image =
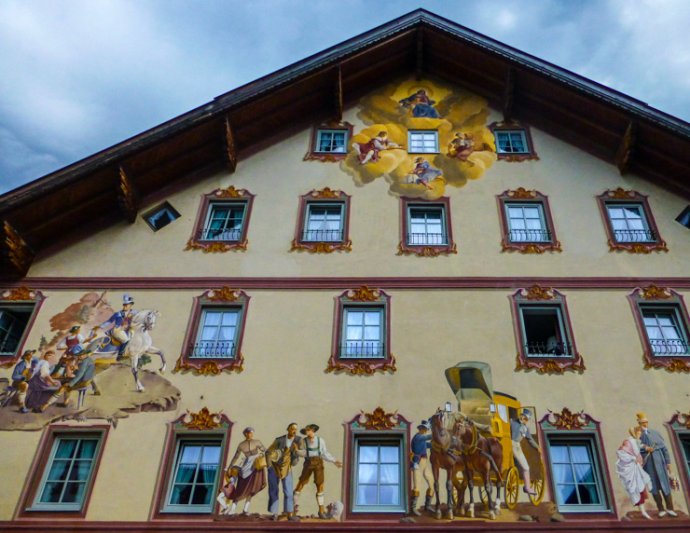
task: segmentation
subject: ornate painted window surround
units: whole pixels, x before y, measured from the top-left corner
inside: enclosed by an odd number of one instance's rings
[[[332,372],[339,373],[344,372],[354,375],[371,375],[375,372],[396,372],[396,360],[390,349],[390,296],[380,289],[371,289],[365,285],[359,288],[347,290],[335,298],[335,307],[331,354],[325,372]],[[356,308],[358,307],[371,307],[381,309],[383,316],[383,356],[374,358],[359,358],[351,357],[341,358],[341,348],[343,337],[343,321],[346,308]]]
[[[345,121],[341,122],[337,121],[330,121],[314,126],[312,130],[309,143],[309,149],[302,160],[306,161],[337,162],[347,157],[349,145],[353,134],[353,125]],[[319,130],[341,130],[346,132],[345,147],[345,151],[341,153],[339,152],[321,152],[317,150],[318,136]]]
[[[585,369],[584,361],[577,349],[573,334],[573,330],[569,315],[565,295],[554,289],[535,285],[530,287],[519,289],[511,295],[511,302],[515,335],[518,350],[515,370],[523,370],[528,371],[534,369],[540,374],[563,374],[566,370],[582,373]],[[561,314],[561,324],[565,332],[567,339],[571,346],[571,355],[537,356],[529,356],[526,351],[527,340],[523,332],[523,321],[521,309],[538,304],[544,304],[559,309]]]
[[[683,413],[677,411],[669,421],[665,423],[671,435],[671,442],[681,482],[683,486],[683,492],[687,506],[690,506],[690,458],[683,453],[681,438],[690,440],[690,411]]]
[[[31,313],[23,332],[14,354],[10,356],[0,356],[0,368],[12,367],[19,359],[24,350],[27,338],[42,305],[46,297],[39,291],[24,286],[5,290],[0,293],[0,306],[5,306],[9,307],[16,306],[33,306]]]
[[[217,375],[223,372],[243,372],[244,358],[241,351],[248,306],[250,297],[242,290],[223,287],[219,289],[211,289],[194,298],[191,313],[186,332],[181,354],[176,364],[174,372],[192,372],[196,375]],[[239,310],[239,317],[237,326],[235,354],[233,358],[191,357],[196,341],[203,309],[234,308]]]
[[[351,252],[352,248],[352,242],[349,237],[350,207],[350,200],[351,196],[339,190],[333,190],[326,187],[320,190],[313,190],[304,195],[300,196],[297,224],[290,251],[299,250],[304,250],[310,253],[331,253],[335,251]],[[306,218],[309,205],[341,204],[343,217],[341,221],[343,234],[342,241],[310,241],[303,238],[306,227]]]
[[[411,425],[410,421],[396,411],[391,413],[378,406],[371,413],[362,411],[344,424],[345,430],[344,471],[343,475],[344,483],[343,499],[345,519],[350,520],[367,520],[385,517],[403,516],[408,511],[410,484],[408,462],[409,464],[410,429]],[[401,506],[406,510],[402,511],[393,510],[374,512],[353,511],[353,507],[356,500],[354,492],[356,488],[355,479],[355,474],[357,446],[357,439],[364,439],[383,442],[399,442],[403,451],[401,474],[402,497]]]
[[[687,340],[690,333],[690,318],[682,295],[669,288],[659,287],[653,284],[643,288],[636,288],[628,297],[643,348],[644,369],[663,368],[670,372],[690,372],[690,354],[680,357],[655,355],[644,323],[643,308],[645,304],[675,310],[680,323],[678,325]]]
[[[52,521],[56,519],[85,519],[90,500],[110,428],[109,424],[89,425],[83,425],[51,424],[45,428],[42,435],[21,495],[15,516],[15,519],[47,520]],[[99,441],[90,477],[85,489],[81,509],[72,511],[64,510],[47,511],[30,509],[41,488],[45,470],[48,465],[53,447],[58,438],[65,437],[88,437],[98,437]]]
[[[549,203],[548,197],[535,190],[527,190],[522,187],[512,190],[507,190],[496,196],[502,233],[502,251],[517,251],[524,254],[541,254],[545,251],[562,252],[561,244],[557,238]],[[512,203],[521,204],[533,204],[541,207],[546,227],[544,229],[551,233],[548,241],[531,242],[521,241],[510,241],[510,228],[506,211],[506,206]]]
[[[543,455],[546,462],[546,475],[554,504],[560,513],[573,513],[580,517],[585,518],[590,515],[594,518],[599,518],[603,515],[609,515],[611,519],[619,519],[614,503],[612,486],[609,474],[609,469],[599,422],[583,411],[573,412],[565,406],[560,413],[552,411],[542,417],[537,424],[541,442],[546,443]],[[581,511],[573,509],[565,509],[558,505],[551,458],[551,443],[557,440],[567,441],[576,440],[590,442],[593,448],[595,464],[598,468],[597,473],[600,477],[597,482],[597,486],[601,489],[603,500],[599,509],[589,509]]]
[[[212,413],[207,407],[203,407],[198,413],[188,411],[173,421],[169,421],[159,469],[159,474],[154,491],[154,500],[149,519],[154,520],[160,519],[171,520],[207,519],[211,521],[216,513],[198,513],[170,512],[164,510],[169,492],[170,483],[176,459],[175,454],[177,443],[182,439],[188,438],[198,440],[216,440],[221,442],[219,472],[212,498],[213,507],[214,511],[217,506],[215,499],[224,480],[224,469],[228,459],[233,422],[222,412]]]
[[[201,250],[205,253],[220,253],[233,250],[238,251],[246,251],[248,244],[247,235],[253,203],[255,196],[245,189],[237,189],[232,185],[225,189],[219,188],[201,197],[194,228],[192,234],[187,243],[185,250]],[[239,239],[231,241],[215,240],[206,240],[202,238],[205,223],[208,216],[209,210],[214,202],[230,202],[245,203],[245,208],[241,233]]]
[[[614,190],[608,190],[596,197],[598,202],[599,207],[607,237],[610,252],[617,251],[625,251],[629,253],[644,254],[648,254],[654,251],[658,252],[661,251],[668,252],[667,244],[660,236],[657,226],[648,202],[648,197],[632,190],[625,190],[620,187]],[[607,208],[607,204],[612,203],[621,204],[626,202],[636,206],[641,206],[644,213],[646,223],[655,237],[654,241],[644,242],[620,242],[616,239],[614,231]]]
[[[453,239],[451,217],[450,198],[446,197],[442,197],[436,200],[427,200],[418,198],[404,197],[400,197],[400,240],[397,255],[416,255],[420,257],[436,257],[440,255],[444,255],[457,254],[457,246]],[[415,205],[432,207],[439,206],[442,208],[446,243],[439,245],[416,245],[408,243],[409,212],[410,207]]]
[[[529,126],[523,124],[514,120],[510,121],[501,121],[491,123],[488,127],[491,132],[495,135],[495,131],[520,130],[524,133],[524,137],[527,144],[528,151],[524,153],[500,153],[496,145],[496,155],[498,160],[509,162],[520,162],[530,160],[540,160],[534,148],[534,145]]]

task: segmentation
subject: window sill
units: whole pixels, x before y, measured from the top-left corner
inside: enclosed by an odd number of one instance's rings
[[[669,372],[676,373],[690,373],[690,354],[676,354],[672,356],[665,356],[655,355],[650,352],[645,352],[644,357],[645,362],[644,367],[645,370],[652,369],[664,369]]]
[[[350,358],[330,357],[325,373],[347,373],[353,375],[372,375],[376,372],[387,373],[385,372],[393,373],[397,371],[396,364],[396,360],[393,354],[387,354],[389,356],[373,358]]]
[[[222,372],[233,373],[231,372],[241,373],[244,369],[243,367],[244,359],[241,353],[232,358],[207,358],[184,356],[179,358],[172,373],[185,373],[190,372],[196,375],[217,375]]]
[[[193,250],[201,250],[205,253],[222,253],[230,251],[247,251],[248,241],[245,239],[242,241],[203,240],[199,239],[190,238],[185,247],[184,251]]]
[[[566,371],[571,371],[581,373],[586,369],[582,356],[578,353],[574,355],[563,355],[559,356],[548,354],[543,356],[538,355],[518,353],[516,357],[516,365],[515,370],[522,370],[526,371],[535,370],[539,374],[562,374]]]
[[[609,238],[608,243],[610,252],[617,251],[623,251],[636,254],[648,254],[654,251],[657,252],[669,252],[665,241],[661,240],[654,242],[619,242]]]
[[[546,251],[553,252],[562,252],[561,244],[559,241],[551,242],[538,241],[528,242],[513,242],[504,237],[502,244],[502,252],[511,252],[516,251],[523,254],[541,254]]]

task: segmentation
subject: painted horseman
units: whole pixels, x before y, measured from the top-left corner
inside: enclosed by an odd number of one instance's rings
[[[95,330],[100,329],[104,330],[110,341],[114,346],[119,346],[117,360],[122,359],[130,339],[130,332],[132,320],[137,312],[133,308],[134,300],[130,295],[125,293],[123,296],[123,302],[122,309],[114,314],[106,321],[93,329]]]

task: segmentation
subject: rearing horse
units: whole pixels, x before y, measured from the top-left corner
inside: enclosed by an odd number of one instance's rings
[[[446,471],[447,507],[448,518],[453,520],[453,487],[457,488],[459,500],[464,501],[464,486],[457,480],[457,474],[463,463],[461,456],[451,448],[452,439],[450,434],[444,426],[444,412],[439,410],[430,418],[432,431],[432,442],[430,459],[434,481],[434,489],[436,496],[436,504],[435,513],[436,519],[442,519],[439,491],[439,477],[441,468]]]

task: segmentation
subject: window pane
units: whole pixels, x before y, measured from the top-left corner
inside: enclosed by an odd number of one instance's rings
[[[196,473],[197,463],[182,463],[178,465],[177,475],[175,479],[175,483],[191,483],[194,479]]]
[[[170,504],[175,505],[185,505],[189,502],[191,494],[192,486],[190,485],[175,485],[172,491],[170,500]]]
[[[74,455],[79,441],[75,439],[62,439],[58,442],[57,449],[55,454],[55,458],[72,458]]]
[[[376,464],[364,464],[360,462],[358,470],[358,478],[360,483],[376,483],[377,479],[378,469]]]
[[[39,500],[40,503],[60,503],[60,498],[62,491],[64,483],[52,482],[47,482],[44,486],[41,496]]]
[[[358,485],[357,496],[357,505],[377,505],[377,487],[370,485]]]
[[[371,446],[361,445],[359,448],[359,459],[360,463],[376,463],[378,460],[378,446]]]
[[[78,503],[82,501],[83,495],[86,487],[85,483],[67,483],[63,495],[62,499],[62,503]]]
[[[380,450],[381,458],[381,463],[394,463],[398,464],[400,459],[399,456],[399,447],[394,445],[388,445],[386,446],[381,446]]]
[[[368,325],[376,325],[380,324],[380,313],[378,312],[366,312],[365,315],[365,324]]]
[[[51,481],[60,481],[65,480],[69,472],[71,462],[67,460],[54,460],[49,472],[47,479]]]
[[[379,493],[379,505],[400,505],[400,490],[398,485],[393,485],[391,486],[381,486]]]
[[[399,466],[396,464],[382,464],[380,467],[380,479],[381,483],[390,484],[395,484],[399,483]]]
[[[89,460],[83,460],[79,461],[75,461],[73,464],[72,469],[70,473],[70,481],[85,481],[88,479],[91,467],[92,462]]]
[[[193,495],[191,503],[193,505],[206,505],[210,503],[212,494],[211,491],[211,487],[204,485],[196,485]]]

